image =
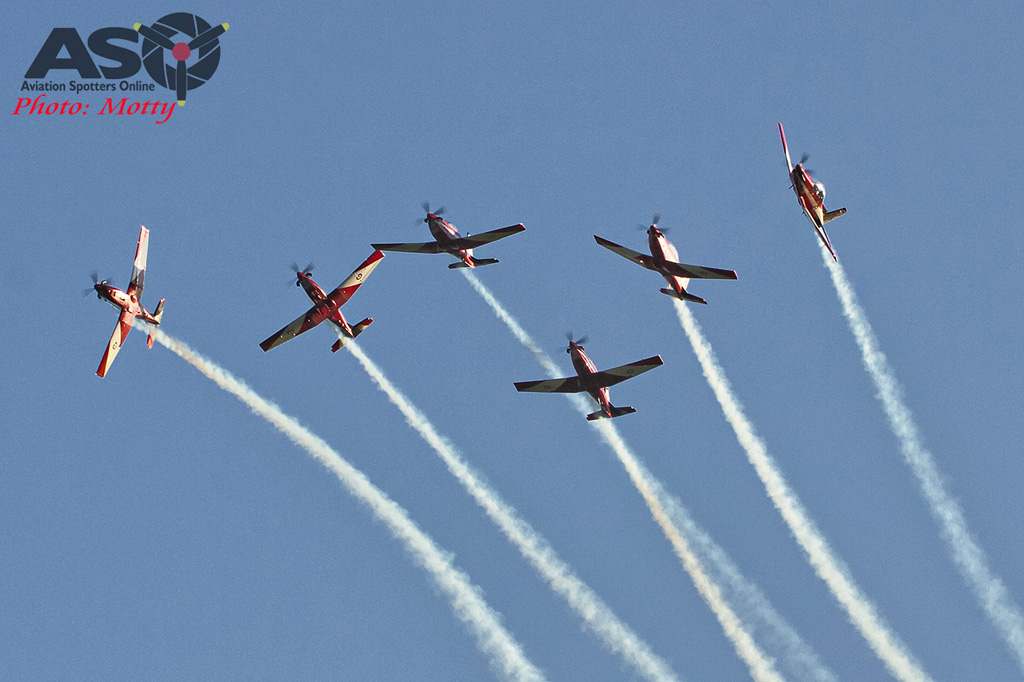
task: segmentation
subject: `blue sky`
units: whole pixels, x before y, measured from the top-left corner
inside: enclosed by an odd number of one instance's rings
[[[117,315],[93,297],[80,298],[93,270],[125,286],[140,223],[152,229],[145,304],[166,296],[165,329],[231,371],[325,439],[405,508],[473,579],[533,660],[553,680],[630,680],[632,672],[597,643],[492,526],[349,354],[330,354],[331,332],[319,329],[266,354],[256,344],[308,307],[287,266],[315,262],[317,282],[332,289],[370,252],[369,242],[425,240],[421,202],[447,206],[450,222],[471,233],[523,222],[527,231],[479,251],[503,262],[477,271],[482,281],[569,372],[564,333],[588,334],[591,358],[605,368],[660,353],[666,366],[613,389],[613,401],[639,410],[615,422],[638,456],[760,587],[841,680],[886,679],[887,674],[808,567],[721,415],[657,277],[594,245],[593,233],[639,250],[646,242],[635,226],[659,212],[683,262],[736,269],[739,281],[693,283],[709,304],[694,311],[750,417],[791,484],[861,586],[935,679],[1019,679],[1021,673],[956,572],[876,400],[807,223],[788,185],[776,122],[783,121],[794,158],[806,151],[831,207],[849,208],[828,233],[895,370],[925,440],[995,570],[1017,600],[1024,598],[1022,415],[1021,231],[1021,7],[1011,3],[748,4],[596,3],[585,8],[487,3],[405,4],[93,3],[88,7],[41,1],[11,5],[1,53],[0,87],[6,88],[3,297],[5,371],[0,469],[0,676],[9,679],[491,679],[493,671],[422,570],[328,471],[175,356],[133,334],[105,380],[93,375]],[[741,679],[747,674],[620,466],[582,418],[557,396],[517,395],[511,383],[545,375],[444,257],[390,254],[344,310],[349,319],[376,318],[360,345],[457,447],[649,645],[687,679]],[[217,73],[162,125],[135,117],[12,115],[27,67],[53,27],[75,27],[84,38],[98,28],[148,22],[179,9],[230,25]],[[85,93],[77,99],[100,107],[102,95]]]

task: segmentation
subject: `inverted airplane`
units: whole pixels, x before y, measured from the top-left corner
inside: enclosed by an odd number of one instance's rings
[[[314,304],[307,312],[262,342],[259,347],[267,351],[290,340],[327,320],[342,334],[330,349],[335,353],[345,345],[342,337],[354,339],[372,323],[373,319],[368,317],[354,326],[350,326],[339,309],[349,300],[385,255],[377,249],[340,285],[329,294],[325,293],[310,276],[311,265],[303,270],[296,268],[296,286],[301,286]]]
[[[836,218],[845,214],[848,209],[842,208],[832,211],[827,211],[824,205],[825,188],[822,183],[813,179],[803,165],[808,158],[806,154],[801,158],[800,164],[793,165],[789,154],[783,127],[780,121],[779,128],[792,187],[805,214],[814,227],[820,239],[836,261],[837,257],[824,228],[825,224]]]
[[[616,417],[635,412],[634,408],[629,406],[617,407],[610,403],[608,387],[617,384],[663,364],[660,355],[603,371],[599,371],[587,355],[582,344],[586,340],[573,341],[570,334],[568,347],[566,351],[570,356],[578,376],[536,381],[514,382],[516,389],[521,392],[543,392],[568,393],[587,392],[598,405],[600,410],[587,415],[587,420]]]
[[[159,326],[162,317],[165,299],[160,299],[154,313],[150,313],[141,303],[144,284],[148,247],[149,230],[142,225],[140,232],[130,283],[126,291],[122,291],[113,286],[108,280],[97,281],[94,274],[94,288],[100,300],[104,300],[120,311],[119,318],[96,373],[99,377],[104,377],[132,328],[135,319],[139,318],[154,326]],[[152,334],[147,337],[147,347],[152,348],[154,339]]]
[[[691,278],[707,279],[737,279],[736,271],[700,266],[686,265],[678,262],[678,253],[674,246],[657,227],[659,217],[655,216],[653,222],[647,231],[651,255],[643,254],[629,249],[596,235],[594,237],[598,244],[641,266],[659,273],[664,277],[670,288],[661,288],[660,292],[678,299],[697,303],[706,304],[706,300],[685,291]]]
[[[426,222],[435,241],[422,243],[403,243],[371,244],[373,248],[384,251],[393,251],[430,254],[449,253],[460,261],[447,266],[451,269],[460,268],[469,268],[498,263],[497,258],[482,259],[474,257],[473,248],[507,237],[525,230],[523,223],[473,235],[461,236],[454,226],[440,217],[444,211],[443,207],[435,212],[431,212],[428,204],[424,204],[424,208],[427,212]]]

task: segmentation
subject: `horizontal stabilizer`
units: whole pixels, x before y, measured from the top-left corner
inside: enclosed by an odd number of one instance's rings
[[[671,296],[680,300],[684,300],[696,303],[707,304],[706,300],[688,293],[684,291],[682,295],[678,294],[673,290],[665,288],[661,288],[659,291],[664,294]]]
[[[832,220],[841,216],[845,214],[847,210],[846,208],[843,208],[832,211],[826,212],[823,217],[823,224],[826,224]]]
[[[165,301],[165,299],[160,299],[153,314],[153,318],[157,327],[162,322],[162,317]],[[152,348],[154,341],[154,337],[151,333],[147,338],[147,347]]]
[[[612,418],[636,412],[635,408],[629,406],[619,407],[611,406],[610,410],[611,412],[610,418]],[[609,416],[602,409],[598,411],[587,415],[587,420],[591,421],[603,418],[608,418]]]
[[[353,333],[351,338],[355,338],[360,334],[373,322],[373,318],[366,318],[351,328]],[[340,332],[342,334],[332,346],[330,351],[336,352],[342,348],[345,344],[344,332]]]
[[[470,261],[473,263],[473,267],[494,264],[498,263],[500,260],[491,258],[485,259],[478,259],[470,257]],[[470,267],[464,262],[460,261],[449,265],[449,269],[453,269]]]
[[[357,337],[361,333],[373,322],[372,318],[367,317],[363,320],[353,327],[353,338]]]

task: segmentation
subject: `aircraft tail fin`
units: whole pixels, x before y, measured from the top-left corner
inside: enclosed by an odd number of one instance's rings
[[[610,409],[611,413],[610,417],[612,418],[636,412],[635,408],[629,406],[619,407],[611,406]],[[609,415],[602,410],[598,411],[587,415],[587,420],[591,421],[603,418],[609,418]]]
[[[469,261],[473,264],[472,267],[494,264],[499,263],[498,259],[489,258],[487,259],[477,259],[469,256]],[[465,262],[459,261],[459,262],[450,264],[448,269],[453,269],[470,267]]]
[[[661,288],[660,292],[678,299],[707,305],[707,301],[705,299],[695,296],[684,291],[682,295],[678,294],[673,289]]]
[[[158,327],[161,322],[164,308],[165,299],[161,298],[158,303],[153,314],[153,317]],[[147,347],[152,348],[155,339],[151,333],[147,338]]]
[[[841,208],[836,210],[827,212],[823,215],[823,224],[826,224],[832,220],[841,216],[845,214],[847,210],[846,208]]]
[[[353,334],[351,338],[355,338],[367,328],[373,321],[373,319],[368,317],[352,327]],[[336,352],[344,346],[344,338],[340,338],[332,345],[331,350],[332,352]]]

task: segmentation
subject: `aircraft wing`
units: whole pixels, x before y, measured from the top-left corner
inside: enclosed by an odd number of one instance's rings
[[[138,244],[134,262],[130,283],[126,292],[129,296],[134,295],[137,300],[141,300],[143,290],[148,250],[148,244],[149,230],[143,226],[141,226]]]
[[[456,238],[445,244],[445,247],[449,249],[469,249],[507,237],[526,230],[522,223],[516,225],[476,234],[469,236]]]
[[[371,244],[372,248],[382,251],[386,251],[409,252],[433,254],[442,253],[437,242],[415,243],[399,243]]]
[[[831,244],[823,225],[819,223],[814,213],[810,211],[804,200],[801,197],[800,204],[804,211],[805,215],[811,223],[816,231],[820,240],[829,252],[833,259],[837,261],[837,256]]]
[[[787,163],[787,171],[791,174],[793,169],[793,165],[788,151],[788,147],[786,141],[782,124],[779,122],[778,124],[779,128],[785,155]]]
[[[737,279],[736,271],[701,266],[687,265],[678,263],[671,261],[665,261],[662,266],[669,274],[685,278],[710,279]]]
[[[612,386],[663,364],[660,354],[649,358],[607,370],[594,373],[588,377],[588,388],[596,388]]]
[[[838,261],[837,256],[823,227],[819,227],[812,219],[812,225],[813,223],[821,241],[835,261]]]
[[[573,393],[580,392],[584,390],[579,377],[564,378],[535,381],[513,382],[516,389],[521,392],[550,392]]]
[[[650,270],[655,270],[651,256],[637,252],[595,235],[594,237],[598,244]]]
[[[121,313],[112,335],[109,341],[96,373],[99,377],[105,377],[106,373],[116,357],[122,345],[124,340],[132,329],[135,314],[126,310]]]
[[[288,341],[320,324],[327,317],[322,313],[315,306],[292,322],[259,344],[265,352]]]
[[[377,266],[384,255],[381,250],[377,249],[340,285],[328,295],[328,298],[334,306],[339,307],[349,300],[354,293],[362,284],[368,276]]]

